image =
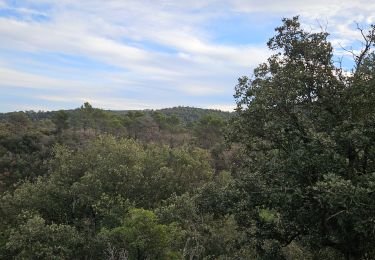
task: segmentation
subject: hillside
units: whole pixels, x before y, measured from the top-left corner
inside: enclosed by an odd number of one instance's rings
[[[230,119],[234,114],[234,112],[229,112],[213,109],[208,109],[192,107],[188,107],[178,106],[178,107],[150,110],[105,110],[108,112],[115,114],[125,115],[130,112],[134,112],[143,113],[149,116],[155,112],[159,112],[166,116],[170,116],[174,115],[178,117],[179,120],[185,124],[190,124],[198,120],[202,117],[209,114],[217,116],[225,120]],[[51,119],[58,111],[37,111],[39,112],[31,111],[25,111],[29,118],[33,120]],[[71,115],[77,114],[78,109],[73,109],[69,110],[62,110]],[[0,120],[4,120],[9,113],[0,113]]]
[[[178,106],[179,107],[166,108],[162,109],[150,110],[122,110],[120,111],[116,110],[110,111],[116,113],[125,114],[129,112],[142,112],[149,115],[155,112],[159,112],[166,116],[170,116],[174,115],[178,117],[183,123],[188,124],[198,120],[202,117],[209,114],[214,115],[226,120],[232,117],[234,113],[233,112],[229,112],[218,110],[212,109],[208,109],[192,107],[188,107]]]

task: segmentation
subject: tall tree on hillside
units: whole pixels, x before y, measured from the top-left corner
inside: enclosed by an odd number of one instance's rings
[[[142,120],[145,116],[146,115],[142,112],[138,111],[129,111],[126,115],[124,119],[124,124],[127,129],[129,136],[135,139],[137,139],[140,131],[141,131],[143,126],[142,124]]]
[[[55,113],[52,119],[52,121],[56,127],[56,131],[59,136],[61,135],[62,131],[68,128],[69,128],[69,124],[68,119],[69,121],[69,116],[65,111],[61,110]]]
[[[223,119],[213,114],[207,114],[200,118],[196,124],[194,128],[194,134],[197,140],[197,144],[202,147],[207,149],[210,148],[221,141],[223,138],[223,129],[225,125],[225,123]]]
[[[82,125],[85,132],[90,125],[93,125],[93,120],[92,115],[94,111],[94,108],[92,107],[90,103],[86,102],[80,107],[80,115],[82,123]]]
[[[237,110],[238,116],[233,120],[232,139],[243,144],[246,160],[243,166],[243,176],[237,187],[239,192],[239,202],[236,207],[237,217],[241,225],[251,227],[257,238],[259,251],[264,254],[280,253],[282,248],[294,242],[306,245],[315,250],[329,247],[347,259],[369,259],[375,257],[374,245],[375,241],[375,110],[375,57],[370,49],[373,44],[375,27],[367,34],[362,31],[365,41],[363,50],[355,58],[355,67],[351,73],[343,73],[342,69],[333,63],[333,47],[327,40],[328,34],[324,32],[313,33],[307,32],[301,28],[298,17],[284,19],[282,26],[276,28],[276,35],[268,41],[268,46],[274,53],[267,61],[254,70],[254,77],[241,77],[236,88]],[[257,228],[253,229],[254,220]],[[272,243],[273,250],[269,250]]]
[[[31,122],[29,118],[26,113],[22,112],[12,112],[8,114],[7,121],[10,125],[14,132],[18,133],[22,132],[28,128],[30,126]]]

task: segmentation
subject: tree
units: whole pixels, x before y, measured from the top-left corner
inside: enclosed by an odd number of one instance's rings
[[[197,122],[194,128],[194,134],[197,139],[197,141],[198,145],[202,147],[207,149],[210,148],[216,144],[218,144],[223,138],[223,129],[225,125],[225,123],[223,119],[218,116],[214,114],[209,114],[202,116]]]
[[[128,131],[129,135],[135,139],[137,139],[140,131],[141,131],[143,126],[142,123],[142,119],[145,115],[145,114],[139,111],[134,111],[136,112],[131,111],[127,113],[124,119],[124,124],[126,127]]]
[[[157,216],[152,211],[141,209],[133,209],[129,212],[129,216],[125,217],[122,225],[111,230],[103,230],[101,235],[119,250],[127,251],[130,259],[181,259],[181,255],[177,252],[173,250],[172,246],[175,239],[179,237],[179,232],[173,224],[167,225],[159,224]]]
[[[94,115],[95,117],[96,110],[97,109],[93,108],[91,104],[87,102],[86,102],[77,110],[79,111],[78,116],[79,114],[79,120],[81,123],[84,131],[87,132],[85,131],[89,128],[94,128],[96,127],[95,120]]]
[[[61,135],[62,131],[68,128],[69,128],[69,121],[68,123],[69,115],[65,112],[66,111],[60,110],[54,114],[54,115],[52,119],[53,124],[54,123],[56,127],[56,131],[59,136]]]
[[[40,175],[44,175],[47,171],[46,160],[50,158],[51,154],[51,147],[54,140],[49,131],[43,131],[30,122],[26,115],[21,112],[9,115],[8,123],[0,123],[0,193],[6,190],[14,189],[17,182],[28,178],[32,179]]]
[[[160,112],[158,111],[154,112],[151,115],[154,120],[157,124],[158,125],[158,129],[159,131],[165,128],[166,120],[166,116]]]
[[[146,208],[151,210],[157,207],[163,199],[167,199],[175,194],[179,195],[186,192],[193,192],[212,179],[212,170],[207,152],[199,148],[182,147],[173,149],[167,146],[143,145],[136,140],[128,139],[119,139],[109,136],[102,136],[78,147],[74,150],[60,144],[54,147],[54,158],[48,163],[48,172],[43,176],[24,181],[12,189],[8,189],[0,195],[0,253],[0,258],[19,256],[20,251],[25,250],[28,233],[19,227],[26,226],[46,226],[47,233],[52,224],[67,226],[77,231],[84,242],[77,244],[79,253],[75,258],[103,259],[105,253],[112,255],[123,255],[124,251],[122,247],[114,247],[113,240],[109,246],[99,235],[102,229],[112,230],[125,225],[127,230],[131,228],[132,222],[124,218],[134,206]],[[164,236],[171,233],[163,234],[161,239],[157,234],[151,234],[147,241],[148,245],[139,249],[149,252],[149,246],[158,247],[159,242],[163,246]],[[45,224],[27,222],[36,215],[45,220]],[[10,247],[6,244],[17,239],[25,239],[18,248],[16,242]],[[154,213],[139,211],[135,215],[146,215],[145,222],[149,221],[148,215]],[[41,239],[41,247],[49,248],[54,246]],[[28,212],[33,215],[29,218],[23,216]],[[28,247],[28,254],[35,249]],[[43,236],[38,233],[38,238]],[[150,221],[154,221],[152,215]],[[153,224],[158,225],[157,220]]]
[[[295,242],[308,245],[313,251],[325,248],[330,248],[342,254],[347,259],[375,257],[373,246],[375,242],[374,218],[375,212],[375,122],[374,103],[375,58],[370,48],[374,40],[374,26],[368,35],[363,34],[366,41],[365,47],[355,59],[356,65],[352,72],[345,76],[342,68],[336,67],[333,61],[333,47],[327,40],[328,32],[306,32],[301,27],[297,16],[291,19],[284,19],[282,26],[276,28],[276,35],[268,41],[268,46],[274,53],[267,61],[254,70],[253,78],[241,77],[236,88],[237,110],[238,115],[232,122],[232,140],[242,144],[245,156],[241,181],[237,185],[239,201],[236,205],[237,218],[242,226],[251,227],[255,220],[259,253],[281,255],[281,249]]]
[[[8,114],[7,120],[11,125],[14,131],[14,132],[19,133],[23,132],[25,130],[30,126],[31,122],[29,118],[26,113],[22,112],[13,112]]]
[[[59,225],[55,224],[47,225],[44,219],[39,216],[33,216],[32,218],[28,219],[26,223],[13,230],[6,245],[7,249],[18,259],[63,259],[74,258],[78,252],[78,246],[83,242],[77,231],[73,227],[66,225]]]

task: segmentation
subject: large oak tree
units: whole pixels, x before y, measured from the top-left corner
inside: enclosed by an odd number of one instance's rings
[[[265,244],[265,240],[272,244],[275,252],[295,241],[316,251],[325,248],[329,248],[347,259],[368,258],[374,257],[375,229],[375,57],[371,49],[374,39],[374,26],[368,34],[361,30],[364,38],[364,48],[358,53],[354,53],[353,70],[346,72],[334,62],[335,58],[333,49],[326,32],[307,32],[301,26],[297,16],[291,19],[284,19],[282,25],[276,29],[276,34],[268,43],[268,48],[274,52],[267,61],[254,70],[253,78],[241,77],[236,88],[237,109],[238,115],[233,122],[232,135],[234,140],[244,145],[245,157],[242,178],[237,187],[241,198],[235,208],[239,222],[244,226],[253,228],[249,235],[257,237],[260,251],[270,254],[270,249]]]

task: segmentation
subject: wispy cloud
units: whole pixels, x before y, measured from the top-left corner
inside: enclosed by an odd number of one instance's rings
[[[333,0],[328,3],[322,0],[295,1],[291,0],[277,2],[269,0],[257,1],[233,0],[229,1],[211,0],[204,1],[192,0],[183,1],[161,0],[154,1],[126,0],[95,0],[85,1],[63,0],[59,1],[47,0],[27,0],[20,2],[0,1],[0,90],[9,87],[21,89],[26,88],[33,91],[33,98],[20,97],[19,102],[32,106],[31,102],[45,102],[46,107],[57,110],[61,104],[77,106],[84,100],[91,100],[99,106],[117,109],[163,107],[170,105],[190,105],[218,107],[232,109],[232,94],[236,78],[244,74],[250,74],[252,69],[267,58],[269,53],[265,46],[265,38],[282,17],[301,14],[305,26],[317,26],[316,18],[329,24],[328,30],[333,32],[333,41],[337,47],[341,45],[348,46],[359,37],[353,26],[354,20],[365,25],[375,20],[375,4],[362,1]],[[234,34],[225,34],[224,39],[220,38],[221,26],[227,20],[232,20],[231,27],[239,26],[248,30],[237,32],[232,27],[230,31]],[[257,22],[266,24],[267,32],[259,31]],[[2,104],[0,110],[8,111],[10,106]]]
[[[7,68],[2,67],[4,68],[0,68],[0,76],[1,80],[0,89],[5,86],[6,87],[24,88],[54,90],[59,90],[66,91],[69,89],[85,89],[85,83],[83,82],[61,79],[50,77],[43,76],[35,74]]]

